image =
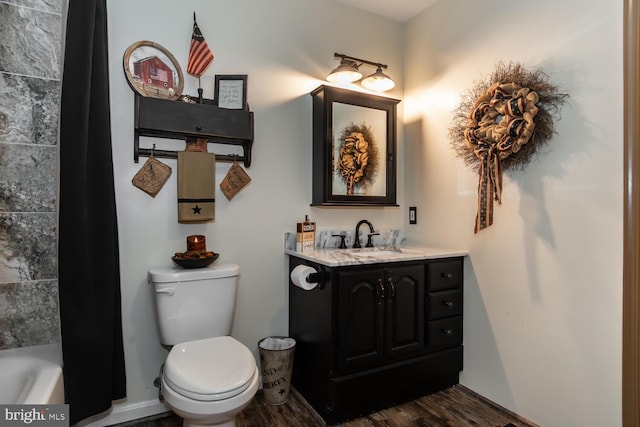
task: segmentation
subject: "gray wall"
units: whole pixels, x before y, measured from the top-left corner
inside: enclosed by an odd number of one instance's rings
[[[167,354],[159,343],[151,289],[147,281],[148,268],[171,265],[170,256],[185,247],[187,235],[201,234],[207,237],[207,247],[221,254],[217,263],[237,263],[240,267],[240,279],[232,335],[258,355],[257,342],[265,336],[288,334],[288,285],[287,258],[284,252],[284,233],[295,230],[295,225],[307,214],[316,222],[319,230],[353,230],[360,219],[367,218],[378,229],[401,229],[406,216],[404,210],[395,207],[327,208],[311,207],[312,117],[310,92],[325,81],[326,73],[338,65],[332,54],[338,52],[387,63],[397,86],[385,95],[402,98],[403,26],[399,23],[369,14],[334,1],[302,0],[244,0],[230,1],[188,0],[108,0],[111,126],[120,251],[123,329],[127,375],[127,405],[133,409],[157,399],[157,390],[152,384]],[[255,118],[255,134],[251,167],[246,168],[252,182],[230,201],[217,189],[215,223],[181,224],[177,221],[177,163],[175,159],[159,159],[174,171],[155,199],[133,186],[131,180],[147,159],[133,163],[134,94],[123,74],[122,55],[132,43],[142,40],[152,40],[171,52],[185,72],[195,10],[200,28],[216,58],[201,79],[205,98],[213,98],[214,75],[248,74],[248,101]],[[183,141],[142,137],[140,143],[145,149],[155,143],[158,149],[183,149]],[[185,94],[197,94],[198,79],[185,74]],[[217,162],[215,182],[219,184],[230,168],[230,163]],[[398,169],[402,169],[403,158],[402,129],[398,129]],[[227,154],[234,148],[210,143],[209,152]],[[398,203],[403,204],[403,180],[398,177]],[[400,102],[398,109],[401,116],[403,106]]]
[[[545,427],[586,427],[621,426],[622,337],[623,161],[623,2],[604,0],[541,0],[530,2],[440,0],[407,25],[405,59],[405,125],[407,154],[405,158],[406,201],[417,204],[420,222],[406,235],[426,244],[468,248],[464,281],[464,367],[461,383],[497,403]],[[523,63],[530,71],[541,67],[561,90],[571,94],[556,123],[557,134],[524,169],[503,173],[502,204],[494,206],[494,225],[473,235],[473,223],[477,209],[478,173],[452,154],[448,134],[457,98],[491,73],[497,61]],[[530,23],[544,23],[544,30],[522,30]],[[491,18],[499,16],[499,25]]]
[[[0,1],[0,108],[0,349],[49,344],[59,342],[58,294],[56,254],[56,150],[61,60],[62,0],[16,0],[12,1]]]

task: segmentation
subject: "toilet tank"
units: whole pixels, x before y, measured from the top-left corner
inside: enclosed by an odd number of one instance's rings
[[[238,283],[239,267],[235,264],[221,264],[197,269],[185,269],[178,267],[165,267],[148,270],[148,281],[153,287],[153,293],[155,298],[156,314],[161,343],[170,346],[184,342],[219,336],[230,335],[234,316]]]

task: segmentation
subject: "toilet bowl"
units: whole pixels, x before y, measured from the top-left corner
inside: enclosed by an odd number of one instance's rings
[[[259,373],[253,353],[244,345],[229,335],[234,311],[239,270],[236,264],[223,264],[193,271],[171,268],[151,269],[148,274],[148,280],[154,287],[157,314],[161,341],[170,351],[163,366],[160,380],[161,394],[170,408],[183,419],[183,427],[207,426],[232,427],[236,425],[235,418],[253,399],[259,384]]]
[[[235,426],[235,416],[251,402],[258,388],[259,375],[253,355],[245,346],[229,336],[224,336],[183,343],[173,347],[166,360],[161,381],[162,393],[168,405],[185,420],[183,426],[221,426],[230,427]]]
[[[245,407],[249,405],[258,389],[259,381],[259,374],[256,372],[250,384],[249,388],[240,394],[231,398],[222,401],[204,402],[186,398],[173,390],[162,380],[163,394],[166,402],[176,414],[183,418],[183,427],[201,427],[205,426],[228,427],[236,427],[235,418]]]

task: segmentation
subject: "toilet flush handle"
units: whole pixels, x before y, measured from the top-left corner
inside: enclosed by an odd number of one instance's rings
[[[173,296],[175,293],[175,288],[165,288],[163,289],[156,289],[156,291],[155,292],[160,294],[161,293],[166,294],[170,296]]]

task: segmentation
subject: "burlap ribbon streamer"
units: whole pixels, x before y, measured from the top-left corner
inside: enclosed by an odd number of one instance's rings
[[[513,83],[502,84],[496,83],[486,90],[476,101],[468,116],[468,123],[464,133],[466,144],[480,160],[479,171],[478,200],[478,208],[474,229],[475,233],[493,224],[493,204],[494,200],[501,204],[502,180],[501,160],[519,151],[521,146],[529,141],[535,128],[534,119],[538,112],[536,104],[540,98],[536,92]]]

